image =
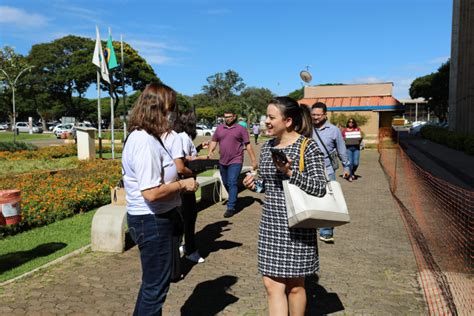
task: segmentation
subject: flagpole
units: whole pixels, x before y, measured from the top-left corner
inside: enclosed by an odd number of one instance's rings
[[[115,157],[114,150],[114,110],[113,91],[113,77],[112,68],[111,70],[109,66],[110,76],[110,82],[109,91],[110,95],[111,115],[111,149],[112,159],[116,158]],[[109,26],[109,38],[111,38],[111,29]]]
[[[124,61],[123,42],[123,36],[121,33],[121,67],[122,79],[123,99],[123,108],[124,106],[123,115],[124,138],[124,142],[126,140],[127,136],[127,127],[126,116],[127,112],[126,105],[126,95],[124,77]]]
[[[99,156],[101,160],[102,158],[102,142],[101,123],[101,104],[100,85],[100,72],[101,71],[97,70],[97,87],[98,99],[97,103],[98,109],[98,131],[99,151]]]

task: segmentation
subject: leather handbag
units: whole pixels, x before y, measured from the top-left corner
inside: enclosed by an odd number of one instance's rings
[[[345,200],[340,184],[336,181],[330,181],[326,176],[326,194],[322,197],[318,197],[307,193],[294,184],[290,184],[288,179],[283,181],[283,186],[287,211],[289,228],[315,228],[340,226],[349,223],[350,219],[347,206]],[[299,168],[300,172],[304,172],[304,153],[308,139],[304,139],[300,149],[300,157]]]

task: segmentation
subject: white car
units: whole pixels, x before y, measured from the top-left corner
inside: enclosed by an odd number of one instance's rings
[[[61,138],[61,134],[65,132],[70,133],[72,134],[74,125],[73,123],[67,123],[63,124],[60,124],[55,127],[54,127],[53,131],[54,135],[58,138]]]
[[[211,128],[210,130],[207,126],[203,125],[196,125],[196,131],[198,136],[212,136],[213,132]]]
[[[420,134],[419,133],[420,131],[423,126],[427,124],[427,122],[423,121],[418,121],[413,123],[409,130],[409,134],[414,135]]]
[[[28,122],[16,122],[16,127],[18,130],[18,132],[22,132],[29,133],[30,130]],[[42,127],[34,124],[32,126],[32,133],[43,133],[43,131]]]

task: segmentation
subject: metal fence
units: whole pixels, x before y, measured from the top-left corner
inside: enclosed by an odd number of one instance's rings
[[[398,144],[392,129],[380,129],[378,148],[380,155],[380,162],[389,180],[391,191],[400,208],[400,213],[408,233],[419,269],[420,279],[428,306],[431,315],[468,315],[474,311],[474,290],[473,269],[474,247],[473,241],[474,225],[474,192],[463,189],[433,176],[412,161]]]

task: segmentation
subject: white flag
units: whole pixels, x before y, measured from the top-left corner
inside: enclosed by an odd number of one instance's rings
[[[93,64],[100,68],[100,72],[101,76],[106,82],[110,83],[110,81],[107,64],[103,54],[98,26],[96,26],[96,43],[92,61]]]

